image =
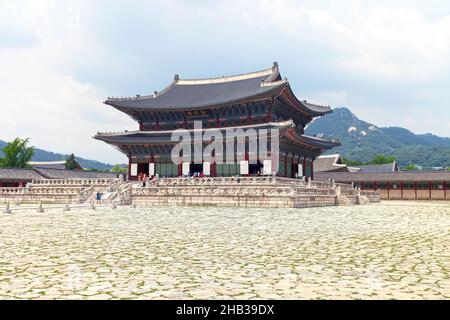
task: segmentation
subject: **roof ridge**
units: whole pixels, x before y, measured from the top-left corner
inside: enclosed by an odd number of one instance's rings
[[[201,78],[197,79],[185,79],[175,78],[175,85],[191,85],[208,84],[221,83],[237,81],[260,77],[265,76],[271,76],[274,72],[278,72],[278,67],[279,66],[275,65],[270,68],[252,72],[234,75],[225,76],[219,77]]]
[[[181,79],[177,73],[174,77],[174,80],[166,87],[160,91],[154,91],[154,94],[145,95],[141,95],[118,97],[108,97],[105,102],[110,101],[132,101],[149,99],[154,98],[166,92],[175,85],[199,85],[206,84],[223,83],[244,80],[265,76],[267,76],[267,78],[262,82],[261,86],[268,86],[272,85],[281,84],[288,81],[287,80],[273,81],[272,80],[278,78],[279,72],[278,63],[274,62],[272,67],[262,70],[234,75],[227,76],[206,78],[192,79]],[[265,80],[270,80],[266,82]]]

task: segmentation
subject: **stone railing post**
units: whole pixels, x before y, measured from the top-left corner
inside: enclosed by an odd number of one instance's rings
[[[335,190],[335,192],[337,196],[341,196],[341,186],[337,186]]]

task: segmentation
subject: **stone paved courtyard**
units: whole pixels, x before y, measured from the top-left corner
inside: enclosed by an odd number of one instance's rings
[[[254,298],[273,299],[285,298],[290,299],[450,299],[450,203],[389,202],[377,205],[304,209],[171,208],[129,208],[88,210],[80,209],[63,213],[61,209],[48,210],[44,213],[37,213],[33,210],[16,211],[11,215],[0,213],[0,299],[187,299],[250,299]]]

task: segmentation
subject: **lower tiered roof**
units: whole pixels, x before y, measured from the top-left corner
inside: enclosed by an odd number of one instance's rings
[[[244,130],[251,129],[280,129],[280,138],[285,137],[293,142],[308,148],[323,150],[327,150],[340,145],[339,142],[326,140],[301,134],[296,130],[293,121],[278,122],[273,122],[262,124],[223,128],[217,128],[203,129],[201,133],[216,131],[220,131],[225,139],[226,135],[226,131],[233,129],[237,130],[240,129]],[[114,133],[98,133],[94,138],[116,146],[129,145],[138,145],[155,144],[159,145],[164,144],[175,144],[179,141],[172,141],[171,136],[176,131],[172,130],[167,131],[130,131]],[[186,131],[190,133],[194,133],[195,129],[187,129]]]

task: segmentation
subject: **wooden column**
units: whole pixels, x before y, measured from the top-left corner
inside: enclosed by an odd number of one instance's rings
[[[131,180],[131,156],[129,153],[128,157],[129,161],[128,166],[128,180]]]
[[[390,199],[390,182],[387,182],[387,191],[388,199]]]
[[[414,182],[414,186],[415,196],[415,200],[417,200],[418,196],[417,192],[418,190],[418,183],[416,182]]]
[[[401,197],[402,201],[403,200],[404,188],[404,182],[400,182]]]
[[[295,166],[296,164],[294,162],[294,154],[291,159],[291,171],[290,176],[293,178],[295,178]]]
[[[306,157],[304,157],[302,166],[303,168],[303,176],[307,177],[306,176]]]
[[[444,189],[444,199],[447,200],[447,181],[444,181],[444,184],[443,182],[442,186]]]
[[[211,165],[211,177],[216,177],[217,175],[216,164],[215,159],[214,161]]]
[[[287,177],[288,177],[287,168],[288,155],[286,154],[285,153],[284,160],[284,176]]]
[[[429,189],[429,200],[433,199],[432,198],[432,183],[430,182],[428,183]]]
[[[315,161],[311,160],[310,164],[311,176],[311,180],[314,180],[314,166],[313,162]]]
[[[444,199],[447,199],[447,182],[444,182],[443,185],[444,195]]]

